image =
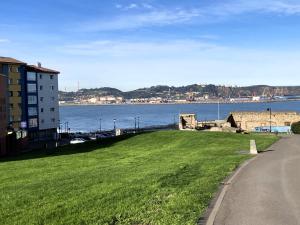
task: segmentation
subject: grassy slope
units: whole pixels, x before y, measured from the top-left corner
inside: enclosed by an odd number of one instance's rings
[[[0,162],[0,218],[1,224],[151,224],[181,224],[195,224],[199,216],[203,213],[220,182],[243,161],[250,157],[246,155],[239,155],[236,151],[249,149],[249,139],[256,139],[259,148],[264,149],[277,139],[273,136],[212,133],[165,131],[140,135],[95,149],[95,144],[89,144],[76,147],[74,152],[67,148],[63,149],[62,155],[15,161]],[[82,148],[93,151],[79,152],[72,154]]]

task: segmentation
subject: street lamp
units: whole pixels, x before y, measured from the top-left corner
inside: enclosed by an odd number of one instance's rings
[[[140,128],[140,117],[137,117],[138,131]]]
[[[99,130],[101,133],[102,125],[102,119],[100,117],[99,122]]]
[[[116,130],[116,119],[113,120],[114,124],[114,130]]]
[[[270,133],[272,133],[272,109],[271,108],[267,108],[267,110],[270,114]]]

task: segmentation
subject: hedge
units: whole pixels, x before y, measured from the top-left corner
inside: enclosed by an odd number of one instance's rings
[[[295,134],[300,134],[300,120],[299,122],[293,123],[291,127],[292,132]]]

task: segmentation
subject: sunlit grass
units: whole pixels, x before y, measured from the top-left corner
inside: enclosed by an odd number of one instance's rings
[[[14,224],[136,224],[168,224],[172,225],[195,224],[208,205],[220,182],[227,176],[242,162],[250,156],[238,152],[249,149],[249,139],[255,139],[260,149],[264,149],[276,140],[276,136],[258,135],[246,135],[238,134],[164,131],[138,135],[116,141],[108,141],[102,145],[98,143],[90,143],[64,148],[54,155],[48,156],[36,153],[0,163],[0,223],[5,225]]]

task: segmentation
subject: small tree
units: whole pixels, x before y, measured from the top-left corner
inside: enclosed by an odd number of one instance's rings
[[[291,127],[292,132],[295,134],[300,134],[300,120],[299,122],[293,123]]]

